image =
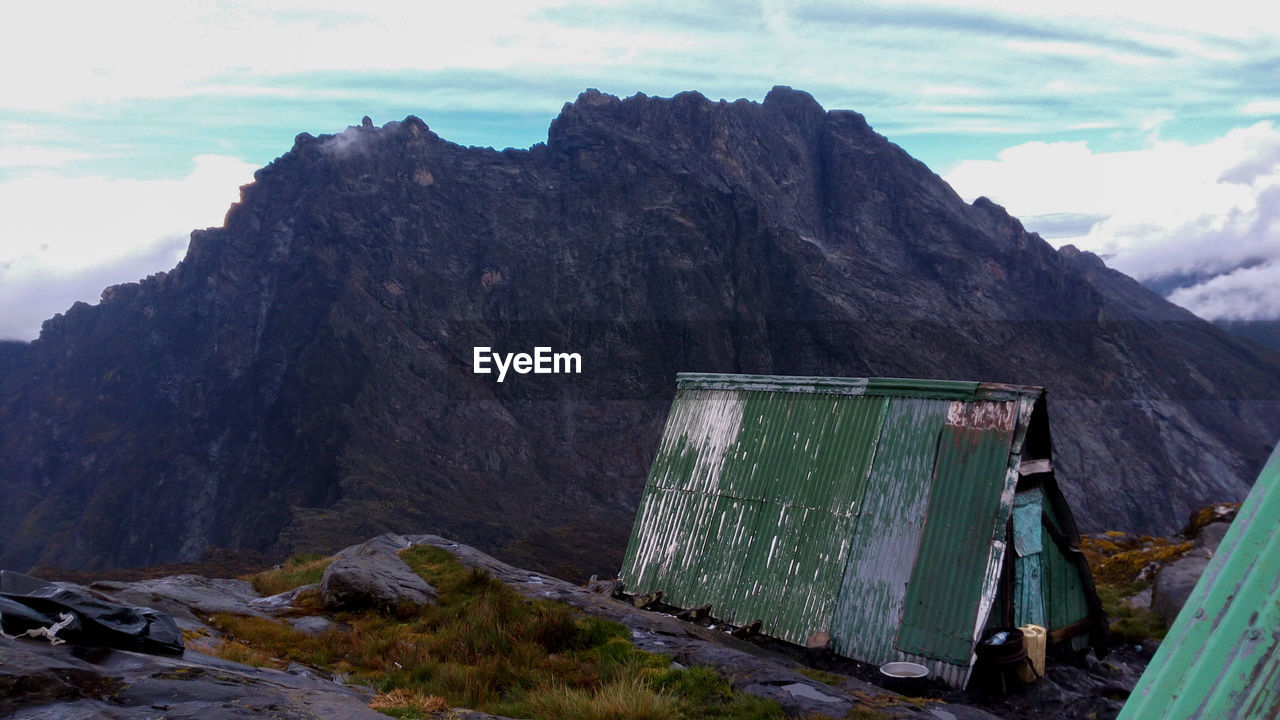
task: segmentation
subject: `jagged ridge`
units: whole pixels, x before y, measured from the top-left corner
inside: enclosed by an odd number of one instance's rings
[[[1193,506],[1241,497],[1280,430],[1280,359],[1196,319],[1085,253],[1053,249],[988,200],[967,205],[942,181],[847,110],[826,112],[807,94],[777,87],[762,102],[711,102],[693,92],[666,99],[584,93],[552,123],[546,145],[500,152],[445,143],[417,118],[317,137],[299,135],[292,150],[257,173],[220,228],[194,232],[187,256],[173,271],[107,290],[99,306],[80,305],[46,323],[39,341],[0,349],[0,470],[11,499],[0,510],[0,564],[100,567],[191,559],[210,546],[280,552],[335,547],[384,531],[444,532],[541,569],[616,570],[678,371],[933,377],[1036,384],[1048,387],[1060,476],[1084,529],[1173,530]],[[502,383],[470,371],[477,344],[512,353],[545,345],[583,355],[580,376],[519,376]]]

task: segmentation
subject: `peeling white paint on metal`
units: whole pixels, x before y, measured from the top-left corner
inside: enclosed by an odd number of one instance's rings
[[[678,442],[684,441],[683,453],[697,452],[695,465],[689,478],[681,483],[686,491],[712,493],[717,490],[721,471],[727,452],[735,446],[740,430],[745,399],[742,393],[701,391],[689,393],[672,413],[664,433],[663,447],[659,450],[659,456],[670,453]]]
[[[1014,428],[1019,403],[1008,402],[974,401],[969,402],[953,401],[948,408],[946,423],[950,425],[978,429],[986,429],[1008,431]]]

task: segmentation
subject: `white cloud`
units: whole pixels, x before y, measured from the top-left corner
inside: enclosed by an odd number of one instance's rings
[[[42,320],[65,310],[76,301],[97,302],[101,290],[108,285],[137,280],[154,272],[171,268],[184,255],[190,230],[220,224],[230,204],[238,198],[238,187],[252,180],[253,166],[226,156],[203,155],[194,159],[195,168],[184,179],[144,181],[96,178],[67,178],[45,173],[0,183],[0,339],[34,339]]]
[[[1188,288],[1181,288],[1170,294],[1169,299],[1203,317],[1224,320],[1274,320],[1280,317],[1280,271],[1280,262],[1271,262],[1260,266],[1237,269]]]
[[[1106,257],[1110,265],[1142,280],[1181,275],[1202,277],[1228,273],[1170,298],[1210,319],[1231,317],[1280,318],[1280,303],[1275,290],[1262,284],[1275,281],[1280,261],[1280,129],[1264,121],[1199,145],[1154,140],[1145,149],[1121,152],[1094,152],[1084,142],[1028,143],[1003,150],[994,161],[963,161],[945,177],[967,199],[983,194],[1002,204],[1034,231],[1043,217],[1047,236],[1057,245],[1070,243]],[[1072,225],[1063,219],[1090,219],[1092,223],[1074,225],[1074,234],[1060,232]]]

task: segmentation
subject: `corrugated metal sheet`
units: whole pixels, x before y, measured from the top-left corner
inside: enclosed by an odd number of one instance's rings
[[[621,577],[634,590],[662,589],[671,604],[688,607],[711,603],[714,615],[740,625],[760,618],[768,634],[800,644],[815,631],[830,631],[836,652],[876,663],[905,659],[927,664],[943,681],[962,686],[968,678],[974,643],[992,608],[1005,551],[1005,529],[1012,507],[1024,437],[1041,388],[948,381],[682,374],[637,520]]]
[[[712,602],[719,617],[738,624],[763,619],[773,635],[796,643],[829,627],[856,518],[889,398],[773,390],[750,392],[732,389],[710,390],[686,383],[674,402],[646,490],[624,566],[623,581],[635,589],[661,588],[668,602],[685,607]]]
[[[908,587],[903,618],[896,644],[902,651],[968,666],[977,634],[986,621],[983,605],[989,611],[1005,549],[1004,530],[1010,507],[1002,498],[1012,499],[1013,489],[1006,476],[1017,408],[1015,403],[981,403],[958,408],[953,404],[941,436],[922,544]]]
[[[831,629],[833,648],[839,654],[879,664],[900,659],[893,644],[902,616],[907,584],[920,544],[939,434],[951,403],[944,400],[895,398],[890,404],[883,426],[876,458],[850,552]]]
[[[1121,712],[1120,720],[1145,720],[1150,718],[1229,719],[1280,718],[1280,523],[1280,449],[1279,445],[1255,484],[1219,548]]]

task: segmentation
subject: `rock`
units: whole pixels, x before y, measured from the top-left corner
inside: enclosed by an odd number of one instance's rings
[[[245,720],[269,717],[279,720],[311,720],[315,718],[341,718],[355,720],[387,720],[385,716],[368,709],[365,692],[316,677],[242,665],[187,650],[181,657],[156,656],[111,649],[87,649],[0,638],[0,716],[13,720],[108,718],[115,720],[153,720],[157,718],[199,718],[203,720]]]
[[[175,619],[200,622],[215,613],[261,616],[266,616],[264,610],[253,604],[261,598],[248,582],[236,579],[211,579],[196,575],[185,574],[135,582],[98,581],[90,584],[89,589],[120,601],[154,608],[172,614]]]
[[[1153,585],[1151,607],[1167,625],[1171,625],[1184,605],[1209,562],[1208,558],[1201,555],[1187,555],[1162,568],[1157,575]]]
[[[811,635],[806,639],[805,648],[811,651],[816,651],[829,650],[831,646],[831,642],[830,633],[826,631],[821,631]]]
[[[764,102],[715,102],[690,92],[671,99],[585,94],[553,120],[545,144],[499,152],[447,143],[416,118],[299,140],[247,183],[222,226],[194,232],[186,256],[174,271],[111,289],[95,307],[82,303],[47,322],[38,342],[0,344],[0,473],[8,501],[0,505],[0,567],[125,567],[194,559],[214,543],[279,555],[348,544],[385,530],[450,526],[468,541],[539,570],[562,564],[602,576],[618,569],[680,370],[960,378],[1046,385],[1053,396],[1055,463],[1085,531],[1114,526],[1151,534],[1174,530],[1197,497],[1242,498],[1280,431],[1280,356],[1231,337],[1105,266],[1096,255],[1052,247],[986,198],[966,203],[943,180],[847,110],[825,111],[805,93],[779,88]],[[516,353],[545,345],[584,356],[581,374],[497,376],[472,372],[473,347]]]
[[[1147,609],[1151,608],[1153,595],[1151,587],[1146,587],[1141,591],[1129,597],[1124,598],[1124,602],[1134,609]]]
[[[682,610],[676,613],[676,617],[681,620],[689,622],[698,622],[709,616],[711,611],[712,605],[704,605],[699,607]]]
[[[762,627],[762,620],[756,619],[745,625],[732,630],[731,635],[738,638],[750,638],[760,634]]]
[[[248,602],[251,607],[270,613],[279,613],[292,607],[300,595],[319,589],[319,583],[311,583],[274,595],[255,599]]]
[[[1230,527],[1230,522],[1215,522],[1204,526],[1200,529],[1195,538],[1195,547],[1207,550],[1212,554],[1217,550]]]
[[[348,626],[323,616],[306,616],[288,619],[289,624],[297,631],[310,636],[317,636],[332,631],[339,631],[344,632],[348,630]]]
[[[644,608],[661,601],[663,595],[662,591],[653,591],[648,593],[638,594],[631,597],[631,603],[637,608]]]
[[[384,536],[340,552],[324,572],[320,585],[321,597],[325,607],[336,610],[374,608],[384,612],[394,611],[403,606],[419,607],[437,603],[438,595],[435,589],[405,564],[396,553],[390,550]]]
[[[593,580],[589,582],[586,587],[592,592],[613,597],[617,597],[624,591],[625,587],[621,580]]]
[[[1188,520],[1181,533],[1185,537],[1194,538],[1205,528],[1213,524],[1224,523],[1231,523],[1239,511],[1240,503],[1234,502],[1232,503],[1222,503],[1204,506],[1197,509],[1190,513]]]

